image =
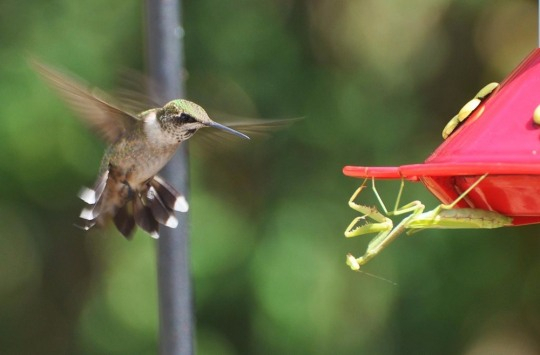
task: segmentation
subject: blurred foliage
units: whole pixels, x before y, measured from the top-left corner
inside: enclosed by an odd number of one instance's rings
[[[200,149],[192,139],[192,260],[196,300],[198,354],[419,354],[534,354],[540,352],[540,274],[538,226],[482,231],[428,231],[399,239],[364,270],[394,281],[396,285],[347,269],[344,259],[346,252],[363,253],[368,239],[344,240],[343,231],[355,214],[345,203],[359,182],[342,176],[343,165],[397,165],[423,161],[441,141],[439,132],[456,110],[486,83],[503,79],[536,45],[536,3],[531,0],[466,1],[462,0],[334,0],[185,1],[183,5],[188,97],[206,107],[241,116],[277,118],[304,116],[302,121],[264,141],[243,143],[229,149]],[[0,88],[2,125],[0,133],[0,354],[156,354],[157,345],[157,312],[155,242],[141,232],[128,243],[112,228],[85,234],[71,226],[81,206],[75,195],[80,185],[92,183],[104,145],[88,132],[25,64],[29,53],[75,73],[101,88],[113,90],[116,72],[123,67],[144,70],[144,5],[135,1],[0,1]],[[438,203],[419,185],[409,184],[405,197],[425,201],[429,207]],[[384,200],[393,200],[398,183],[380,183]]]

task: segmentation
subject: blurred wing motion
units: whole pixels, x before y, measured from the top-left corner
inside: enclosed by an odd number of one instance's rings
[[[130,114],[119,108],[111,104],[112,100],[108,98],[106,94],[96,89],[92,89],[81,80],[74,79],[75,75],[69,74],[69,75],[33,59],[29,61],[33,67],[45,80],[51,87],[57,91],[60,95],[75,112],[88,125],[109,143],[114,142],[130,125],[134,124],[137,119],[134,114]]]
[[[133,112],[137,113],[158,107],[162,107],[166,102],[166,100],[159,100],[159,85],[155,84],[149,77],[136,70],[125,68],[118,72],[118,82],[117,89],[112,92],[113,95],[122,108],[126,109],[129,112]]]
[[[135,70],[125,69],[119,73],[119,89],[114,91],[114,96],[123,108],[129,109],[129,112],[141,112],[153,108],[163,106],[167,100],[159,99],[159,86],[147,76]],[[287,127],[302,118],[282,119],[273,119],[269,120],[261,119],[254,119],[234,116],[221,113],[212,113],[210,117],[224,117],[222,124],[235,129],[250,136],[261,137],[267,136],[274,131]],[[219,137],[220,140],[231,141],[238,141],[235,137],[226,132],[219,130],[202,130],[197,133],[197,137],[203,136],[203,140]]]
[[[247,134],[256,136],[257,135],[267,135],[272,132],[281,129],[286,128],[295,122],[300,120],[303,118],[293,118],[289,119],[271,119],[267,120],[263,119],[254,119],[236,122],[224,122],[225,125]]]
[[[153,98],[159,98],[159,86],[149,78],[136,70],[126,69],[120,72],[119,79],[119,89],[114,92],[114,96],[123,107],[129,109],[130,112],[141,112],[153,108],[162,106],[167,101]],[[221,113],[215,114],[209,115],[212,117],[224,117],[222,124],[235,129],[250,136],[261,137],[269,136],[270,133],[289,126],[302,118],[282,119],[271,119],[269,120],[238,117]],[[202,130],[197,133],[198,137],[203,136],[203,141],[205,136],[211,140],[211,137],[219,137],[220,140],[233,141],[238,141],[235,137],[226,132],[218,130]]]
[[[72,74],[62,72],[37,60],[33,59],[30,63],[52,88],[56,90],[67,103],[83,120],[88,125],[109,143],[113,142],[137,120],[137,113],[153,108],[161,106],[145,92],[156,92],[156,86],[145,76],[135,71],[125,71],[120,76],[120,89],[115,92],[115,99],[110,98],[107,94],[96,88],[92,88]],[[300,118],[267,120],[259,119],[243,119],[220,123],[252,136],[266,136],[273,131],[287,127]],[[197,136],[215,137],[224,140],[231,140],[231,136],[225,132],[218,130],[201,130]],[[118,101],[119,105],[111,104]]]
[[[263,138],[268,136],[275,131],[286,128],[303,118],[292,118],[290,119],[245,119],[233,121],[229,121],[219,122],[236,130],[246,134],[253,138],[254,137]],[[219,130],[202,130],[196,135],[204,140],[213,140],[216,138],[222,141],[238,141],[235,137]]]

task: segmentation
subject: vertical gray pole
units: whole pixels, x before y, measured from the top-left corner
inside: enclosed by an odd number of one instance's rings
[[[190,279],[188,234],[189,236],[188,213],[178,214],[179,224],[176,229],[162,228],[158,245],[158,290],[160,323],[159,331],[160,355],[182,355],[193,354],[194,324],[191,277]],[[180,0],[146,0],[146,30],[149,71],[153,83],[158,92],[153,94],[165,101],[184,97],[183,77],[183,54]],[[189,199],[188,188],[188,154],[187,143],[184,142],[173,159],[161,174]]]

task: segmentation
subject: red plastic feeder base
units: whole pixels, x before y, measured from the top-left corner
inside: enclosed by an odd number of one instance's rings
[[[481,176],[486,174],[490,174],[456,206],[463,208],[469,207],[495,211],[514,218],[513,225],[540,223],[540,128],[533,120],[533,112],[540,104],[540,49],[535,49],[505,80],[493,94],[479,105],[465,122],[443,142],[423,164],[406,165],[398,167],[370,167],[346,166],[343,170],[345,175],[358,178],[401,179],[420,181],[443,203],[451,203]]]

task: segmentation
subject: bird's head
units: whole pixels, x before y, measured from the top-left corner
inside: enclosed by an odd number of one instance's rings
[[[174,137],[178,142],[186,140],[195,134],[198,129],[208,127],[213,127],[249,140],[247,135],[232,129],[228,127],[213,121],[202,107],[192,102],[182,99],[178,99],[168,102],[158,113],[158,120],[163,130]]]

